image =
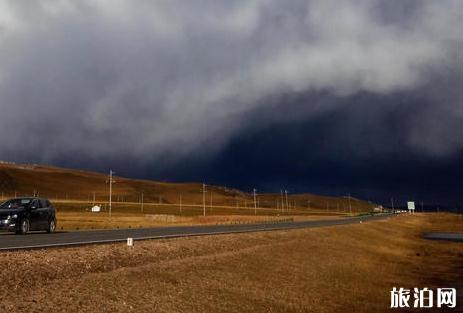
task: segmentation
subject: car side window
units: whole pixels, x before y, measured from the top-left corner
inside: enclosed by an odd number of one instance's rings
[[[40,208],[46,208],[48,207],[47,202],[46,200],[41,199],[40,202]]]
[[[39,204],[37,200],[33,200],[31,204],[30,203],[30,207],[34,207],[39,208]]]

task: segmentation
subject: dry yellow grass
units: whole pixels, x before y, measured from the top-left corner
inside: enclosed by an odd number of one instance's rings
[[[145,206],[142,214],[139,204],[114,203],[111,218],[109,218],[107,208],[103,207],[103,212],[95,213],[90,212],[91,204],[85,202],[67,201],[54,203],[57,210],[58,230],[106,229],[113,228],[129,228],[148,227],[170,225],[184,225],[230,223],[260,222],[293,220],[298,221],[307,220],[340,218],[346,214],[323,212],[297,212],[291,211],[282,213],[281,211],[259,208],[255,213],[254,209],[213,207],[208,206],[206,210],[206,216],[203,217],[203,207],[188,207],[184,206],[181,211],[177,206],[162,205],[162,206],[157,205]]]
[[[180,225],[228,224],[241,223],[272,222],[281,222],[291,220],[297,221],[322,219],[339,218],[336,216],[271,216],[261,215],[257,216],[249,215],[213,215],[204,217],[202,216],[187,216],[156,214],[115,213],[114,213],[110,219],[107,213],[73,212],[57,212],[58,226],[58,230],[77,230],[100,229],[129,228],[152,227]]]
[[[462,270],[460,262],[463,255],[463,245],[449,242],[428,241],[421,238],[421,233],[430,229],[462,229],[463,221],[453,215],[431,215],[403,216],[375,222],[344,226],[298,230],[139,242],[132,248],[119,244],[73,248],[4,253],[0,254],[2,284],[0,288],[0,311],[19,312],[279,312],[389,312],[389,292],[393,286],[412,287],[461,287]]]

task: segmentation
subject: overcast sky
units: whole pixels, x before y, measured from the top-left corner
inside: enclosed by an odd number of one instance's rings
[[[382,201],[391,197],[439,202],[460,201],[463,167],[463,4],[461,0],[426,1],[393,0],[377,1],[227,0],[221,1],[45,0],[30,1],[0,0],[0,160],[43,163],[104,171],[110,167],[127,176],[180,181],[203,181],[249,189],[255,187],[269,192],[285,188],[294,192],[347,193]]]

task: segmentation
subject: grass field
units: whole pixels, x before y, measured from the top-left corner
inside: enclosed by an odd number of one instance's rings
[[[132,248],[122,244],[114,244],[73,248],[0,253],[2,284],[0,288],[0,311],[11,312],[219,312],[389,312],[389,292],[393,286],[409,288],[418,287],[461,287],[463,244],[425,240],[420,237],[424,231],[457,231],[463,229],[463,219],[450,214],[426,214],[413,216],[403,216],[361,224],[322,228],[286,231],[227,235],[139,242]]]
[[[274,209],[262,208],[258,209],[216,206],[206,206],[206,216],[203,216],[203,206],[185,205],[181,207],[174,205],[145,204],[142,211],[140,204],[128,203],[114,203],[111,216],[109,217],[107,205],[102,207],[103,211],[98,213],[91,213],[92,204],[88,202],[65,201],[54,203],[57,210],[58,230],[106,229],[113,228],[132,228],[171,225],[184,225],[230,223],[240,223],[297,220],[307,220],[337,218],[349,215],[342,212],[331,212],[312,210],[300,210],[294,209],[282,211]]]
[[[58,222],[58,230],[77,230],[100,229],[131,228],[150,227],[154,227],[174,225],[193,225],[216,224],[236,224],[262,222],[278,222],[299,220],[309,220],[333,218],[338,218],[335,216],[271,216],[261,215],[257,216],[251,215],[212,215],[204,217],[200,216],[167,215],[163,214],[144,214],[114,213],[110,219],[107,214],[96,214],[87,212],[83,213],[69,212],[62,212],[57,214]]]

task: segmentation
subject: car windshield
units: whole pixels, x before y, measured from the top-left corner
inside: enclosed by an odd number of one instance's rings
[[[19,209],[24,208],[29,205],[32,200],[30,199],[13,199],[3,203],[0,207],[0,209]]]

